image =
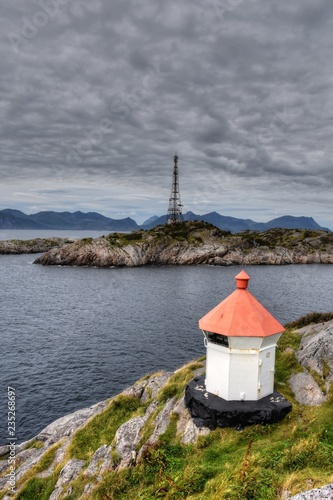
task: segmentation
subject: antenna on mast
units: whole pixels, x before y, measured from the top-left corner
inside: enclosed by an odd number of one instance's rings
[[[173,177],[172,182],[171,194],[169,200],[169,205],[166,223],[168,224],[172,224],[176,222],[183,222],[182,207],[183,205],[181,204],[179,188],[178,169],[178,156],[176,151],[173,159],[174,159]]]

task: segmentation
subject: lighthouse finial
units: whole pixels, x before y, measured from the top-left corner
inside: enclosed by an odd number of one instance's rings
[[[243,270],[235,277],[236,281],[236,285],[238,289],[245,289],[249,286],[248,285],[250,278],[247,273]]]

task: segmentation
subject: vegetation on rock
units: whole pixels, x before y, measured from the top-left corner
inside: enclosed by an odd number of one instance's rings
[[[94,240],[87,238],[58,249],[50,250],[34,262],[46,265],[79,265],[104,267],[117,266],[137,266],[153,264],[171,264],[175,265],[190,264],[230,265],[239,264],[243,265],[256,264],[333,263],[333,233],[322,231],[287,229],[271,229],[265,232],[246,231],[238,234],[232,234],[217,228],[211,224],[201,221],[189,221],[175,224],[158,226],[147,231],[141,230],[128,233],[113,233]]]
[[[324,313],[320,312],[312,312],[308,314],[303,316],[296,320],[287,324],[285,328],[291,329],[296,328],[298,329],[304,327],[313,323],[314,324],[323,323],[329,321],[333,319],[333,313],[331,312]]]

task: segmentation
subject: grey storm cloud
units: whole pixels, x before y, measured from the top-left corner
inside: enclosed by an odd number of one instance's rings
[[[161,215],[166,211],[171,183],[172,160],[175,150],[180,155],[181,195],[186,209],[204,213],[211,210],[267,220],[274,214],[312,215],[324,225],[332,227],[331,209],[333,177],[332,173],[333,93],[332,88],[333,10],[329,0],[247,0],[210,0],[204,4],[198,0],[166,0],[160,3],[147,0],[3,0],[0,7],[0,119],[0,142],[1,206],[18,208],[31,212],[43,209],[96,210],[110,216],[129,211],[139,221],[154,214]]]

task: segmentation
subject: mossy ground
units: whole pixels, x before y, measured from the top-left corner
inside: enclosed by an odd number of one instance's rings
[[[199,247],[206,242],[224,244],[230,249],[236,249],[248,253],[255,249],[272,250],[279,248],[284,248],[294,251],[298,249],[307,253],[312,253],[316,251],[332,251],[333,241],[333,234],[325,231],[317,231],[298,229],[287,229],[275,228],[263,232],[257,231],[246,231],[235,234],[220,229],[213,225],[203,221],[184,221],[184,222],[168,225],[161,225],[149,230],[142,229],[128,233],[112,233],[106,236],[105,241],[112,247],[123,248],[127,245],[144,244],[168,246],[175,244],[182,246],[190,245]],[[91,238],[86,238],[79,243],[84,246],[92,243]]]
[[[26,449],[30,449],[32,448],[39,449],[43,448],[44,444],[43,441],[36,440],[32,440],[34,441],[29,442],[25,448]]]
[[[141,464],[134,468],[122,471],[108,473],[94,492],[94,498],[102,500],[106,498],[123,500],[135,498],[149,500],[160,498],[170,499],[217,500],[223,499],[236,500],[270,500],[282,498],[282,494],[286,490],[293,492],[307,488],[309,484],[314,487],[330,482],[333,477],[333,467],[332,422],[333,412],[331,403],[327,403],[320,411],[309,408],[294,407],[292,414],[281,423],[272,425],[250,427],[240,432],[230,429],[217,429],[199,440],[196,445],[183,446],[175,434],[175,417],[171,423],[168,430],[162,437],[159,444],[148,451]]]
[[[230,234],[229,232],[223,231],[208,223],[200,221],[188,221],[186,222],[169,225],[162,225],[146,231],[141,229],[130,233],[111,233],[106,238],[110,245],[116,247],[123,247],[129,244],[142,243],[163,243],[167,245],[177,242],[181,244],[192,244],[196,246],[202,245],[204,241],[203,239],[206,235],[213,232],[213,237],[223,237]]]
[[[34,477],[28,481],[24,488],[21,491],[15,498],[17,500],[31,500],[35,499],[42,500],[48,500],[50,496],[54,489],[55,485],[57,481],[60,470],[58,469],[50,476],[46,478],[42,478]]]
[[[287,491],[292,494],[302,490],[321,486],[333,481],[333,396],[331,392],[328,402],[319,407],[305,407],[296,402],[287,382],[292,373],[302,370],[292,351],[299,346],[300,338],[298,332],[287,331],[280,340],[276,364],[277,389],[293,403],[293,411],[279,424],[250,426],[239,433],[233,429],[217,429],[205,437],[201,437],[195,445],[182,445],[176,434],[176,418],[175,414],[167,431],[161,438],[157,445],[148,450],[140,464],[133,468],[117,472],[112,471],[105,475],[104,480],[94,491],[94,499],[129,500],[135,498],[147,500],[160,498],[171,499],[206,500],[275,500],[282,499]],[[160,395],[161,400],[177,394],[177,380],[171,379]]]

